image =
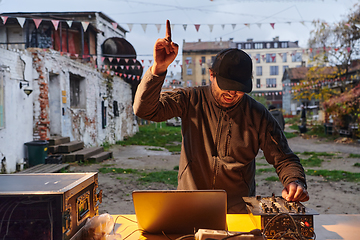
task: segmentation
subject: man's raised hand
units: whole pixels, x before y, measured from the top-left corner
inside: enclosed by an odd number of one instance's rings
[[[151,69],[152,73],[156,75],[158,75],[164,73],[167,69],[169,65],[173,62],[176,57],[178,53],[178,45],[171,40],[171,31],[170,22],[171,21],[167,20],[166,25],[166,34],[165,38],[161,39],[158,39],[155,44],[153,53],[154,57],[154,63]]]

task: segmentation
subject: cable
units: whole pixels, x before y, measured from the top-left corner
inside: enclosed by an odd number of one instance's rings
[[[124,240],[131,236],[133,234],[137,231],[141,231],[142,233],[142,229],[137,229],[135,230],[125,237],[122,239]]]
[[[15,209],[20,203],[18,201],[15,206],[13,208],[9,216],[8,221],[6,233],[3,238],[3,240],[5,239],[5,238],[8,234],[9,227],[10,223],[11,217]]]
[[[190,235],[185,235],[178,238],[176,238],[176,240],[180,240],[192,237],[194,239],[195,239],[195,235],[193,234],[188,234]]]

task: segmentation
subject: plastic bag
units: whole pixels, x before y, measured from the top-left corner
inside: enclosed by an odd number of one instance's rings
[[[113,229],[114,225],[114,220],[113,218],[110,214],[106,213],[98,216],[95,216],[87,220],[86,224],[85,224],[83,232],[83,240],[104,240],[117,239],[121,239],[121,235],[115,234],[117,235],[110,235],[110,234]]]

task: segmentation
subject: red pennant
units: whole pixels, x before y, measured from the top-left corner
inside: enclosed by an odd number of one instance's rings
[[[198,32],[199,28],[200,28],[200,24],[195,24],[196,31]]]
[[[142,59],[141,62],[144,63],[144,59]]]
[[[118,25],[116,22],[112,22],[112,25],[114,29],[116,29]]]
[[[120,62],[120,58],[117,58],[117,62]]]
[[[33,20],[35,24],[36,28],[38,28],[42,21],[42,19],[33,19]]]
[[[111,63],[113,59],[112,57],[111,57],[108,58]]]
[[[55,29],[56,32],[58,28],[58,26],[60,21],[58,20],[51,20],[51,22],[52,22]]]
[[[104,62],[105,58],[106,57],[101,57],[102,62]]]
[[[137,80],[141,79],[140,78],[140,76],[137,76]]]
[[[275,23],[270,23],[271,26],[274,30],[274,27]]]
[[[8,18],[8,16],[1,16],[1,17],[3,21],[4,26],[5,25]]]
[[[129,70],[129,66],[127,64],[126,69]]]

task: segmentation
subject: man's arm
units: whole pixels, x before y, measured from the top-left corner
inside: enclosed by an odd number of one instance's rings
[[[164,103],[159,100],[162,85],[165,78],[167,67],[173,62],[177,55],[178,51],[178,45],[171,41],[171,32],[170,23],[167,19],[166,28],[166,34],[165,38],[157,40],[155,44],[153,52],[154,58],[154,64],[145,74],[139,85],[135,96],[133,108],[135,114],[141,118],[156,121],[163,121],[167,119],[172,117],[172,113],[165,109],[173,109],[173,106],[168,106]],[[163,113],[159,114],[162,108]]]

